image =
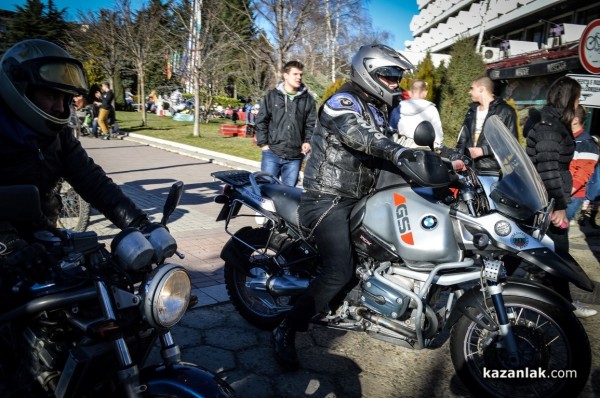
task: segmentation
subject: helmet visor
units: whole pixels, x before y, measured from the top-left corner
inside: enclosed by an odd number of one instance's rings
[[[87,80],[81,65],[77,60],[65,58],[60,58],[47,57],[37,60],[27,61],[27,63],[31,63],[30,67],[31,75],[31,83],[37,85],[44,86],[66,92],[74,95],[81,94],[87,94],[88,89]]]
[[[404,70],[397,67],[388,66],[384,67],[380,67],[374,71],[375,76],[380,77],[386,80],[399,82],[402,78]]]

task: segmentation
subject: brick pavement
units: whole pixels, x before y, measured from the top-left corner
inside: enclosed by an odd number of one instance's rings
[[[184,197],[169,226],[186,258],[181,262],[189,269],[193,280],[194,293],[198,295],[203,308],[188,312],[173,330],[175,341],[182,346],[183,359],[211,370],[227,380],[236,390],[239,396],[250,398],[351,397],[470,397],[455,375],[448,354],[447,340],[426,350],[414,351],[373,339],[362,333],[349,333],[318,327],[311,327],[308,333],[301,333],[297,340],[302,367],[298,372],[281,373],[272,356],[268,332],[259,330],[246,323],[227,300],[223,284],[223,263],[219,256],[220,249],[229,237],[223,230],[223,223],[214,222],[220,207],[211,201],[221,185],[211,179],[210,172],[223,169],[227,161],[211,154],[207,156],[193,150],[188,152],[183,148],[171,148],[167,151],[149,147],[163,144],[149,141],[100,141],[83,137],[82,142],[90,154],[126,192],[155,219],[159,219],[163,202],[172,183],[179,179],[186,183]],[[594,280],[600,281],[600,232],[589,229],[575,230],[571,235],[573,254]],[[592,346],[592,373],[580,398],[598,397],[600,385],[600,315],[582,320]],[[108,239],[118,232],[106,219],[96,213],[92,218],[92,228],[104,239]],[[593,307],[600,310],[600,288],[595,293],[575,292],[573,297],[593,303]],[[252,165],[244,164],[237,166],[252,169]]]
[[[157,222],[162,218],[162,208],[170,187],[175,181],[180,180],[185,183],[184,192],[179,207],[171,217],[168,226],[185,256],[184,260],[172,259],[187,268],[192,279],[193,291],[199,298],[199,306],[210,305],[228,300],[223,285],[223,262],[219,256],[221,248],[230,237],[224,231],[224,223],[214,222],[221,206],[214,203],[213,199],[220,189],[221,185],[219,181],[213,181],[210,173],[226,168],[221,161],[217,161],[214,157],[202,158],[200,154],[188,153],[184,156],[174,152],[159,149],[127,139],[106,141],[83,137],[81,142],[91,156],[123,190],[133,201],[141,207]],[[113,224],[93,209],[90,230],[96,231],[101,239],[108,243],[119,231]],[[239,165],[255,171],[258,166],[256,162]]]

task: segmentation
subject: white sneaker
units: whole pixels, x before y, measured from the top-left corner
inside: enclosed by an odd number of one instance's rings
[[[574,314],[579,318],[584,318],[596,315],[597,311],[593,309],[578,301],[575,301],[571,303],[575,306]]]

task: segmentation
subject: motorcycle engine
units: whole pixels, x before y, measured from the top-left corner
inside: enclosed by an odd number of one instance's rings
[[[64,363],[66,351],[59,342],[53,341],[49,337],[49,332],[43,327],[30,326],[26,328],[23,335],[28,349],[26,357],[26,366],[31,375],[36,379],[45,390],[53,390],[61,373],[55,369],[61,369]]]
[[[364,281],[362,287],[361,302],[368,308],[389,318],[396,319],[402,316],[408,307],[411,298],[397,289],[394,289],[387,284],[378,280],[374,277],[370,277]],[[411,291],[411,280],[394,275],[385,278],[393,283],[397,284]]]

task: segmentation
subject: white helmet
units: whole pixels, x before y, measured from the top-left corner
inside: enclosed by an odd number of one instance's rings
[[[355,55],[352,60],[351,75],[351,80],[374,98],[385,103],[390,106],[394,105],[394,97],[402,95],[402,91],[399,87],[393,90],[384,85],[378,77],[380,76],[400,82],[405,70],[413,69],[413,65],[404,57],[390,47],[381,44],[363,45]]]
[[[53,43],[38,39],[32,39],[19,42],[7,50],[0,61],[0,95],[6,104],[18,117],[22,121],[36,132],[45,135],[54,135],[69,123],[70,103],[74,95],[87,95],[88,89],[87,80],[81,63],[73,58],[64,49]],[[63,114],[56,116],[51,115],[45,112],[33,103],[29,97],[34,89],[40,87],[59,91],[66,94]]]

